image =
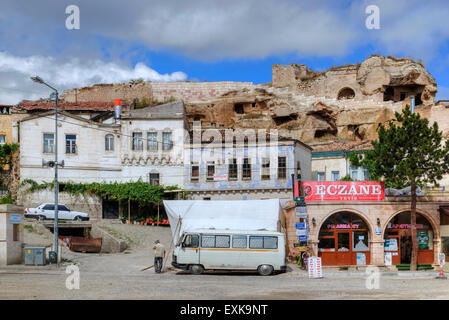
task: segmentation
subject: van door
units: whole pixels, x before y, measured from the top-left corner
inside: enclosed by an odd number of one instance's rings
[[[178,263],[183,264],[199,264],[200,257],[199,242],[199,234],[186,234],[181,244],[181,248],[180,253],[178,257]]]

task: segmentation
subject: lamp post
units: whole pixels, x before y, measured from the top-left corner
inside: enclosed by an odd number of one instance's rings
[[[54,213],[55,214],[54,219],[54,249],[56,260],[56,265],[58,262],[58,164],[58,120],[58,91],[47,83],[41,78],[37,76],[31,78],[34,82],[46,85],[48,87],[54,91],[56,107],[55,108],[55,140],[54,151],[55,155],[54,166]]]

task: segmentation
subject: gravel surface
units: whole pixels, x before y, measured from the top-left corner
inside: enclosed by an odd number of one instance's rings
[[[260,276],[255,273],[247,273],[211,272],[198,276],[171,269],[169,258],[162,274],[154,274],[154,269],[139,271],[153,263],[152,247],[154,240],[159,239],[169,249],[171,236],[169,228],[144,226],[106,224],[117,236],[127,237],[131,240],[129,249],[119,254],[91,254],[70,252],[66,248],[63,252],[64,263],[58,267],[50,265],[40,267],[19,265],[0,268],[0,299],[222,299],[399,299],[449,299],[449,280],[434,279],[438,272],[407,273],[403,272],[399,275],[389,272],[380,272],[379,289],[366,289],[367,275],[363,272],[324,272],[324,279],[308,279],[306,272],[298,269],[297,265],[289,265],[289,272],[267,277]],[[79,266],[80,276],[80,289],[70,290],[66,288],[66,267],[72,263]],[[49,241],[37,234],[31,235],[27,230],[24,241]]]

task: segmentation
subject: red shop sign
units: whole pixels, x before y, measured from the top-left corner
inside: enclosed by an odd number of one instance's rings
[[[305,194],[305,201],[382,201],[385,197],[385,191],[384,182],[372,181],[358,181],[354,182],[348,181],[326,181],[322,182],[316,181],[305,181],[301,183]]]

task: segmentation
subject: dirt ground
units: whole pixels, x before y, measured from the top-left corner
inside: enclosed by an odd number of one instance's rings
[[[106,228],[111,228],[117,237],[128,239],[130,248],[119,254],[92,254],[71,252],[64,247],[63,254],[63,263],[58,267],[53,265],[41,266],[32,266],[16,265],[0,268],[0,299],[200,299],[339,299],[449,299],[449,280],[434,279],[436,272],[408,273],[404,271],[400,274],[381,272],[379,280],[379,289],[367,289],[367,275],[363,272],[329,272],[321,279],[309,279],[306,273],[295,265],[289,265],[289,271],[281,274],[265,277],[252,273],[209,272],[202,275],[193,275],[171,268],[170,262],[171,252],[164,266],[164,273],[156,274],[153,269],[145,271],[139,271],[145,267],[153,264],[152,245],[157,238],[169,249],[171,242],[170,228],[132,225],[108,224]],[[80,289],[66,289],[66,281],[69,274],[65,273],[66,267],[72,264],[78,265],[80,274]],[[52,240],[51,234],[39,234],[35,231],[26,231],[24,241],[28,244],[51,244]]]

